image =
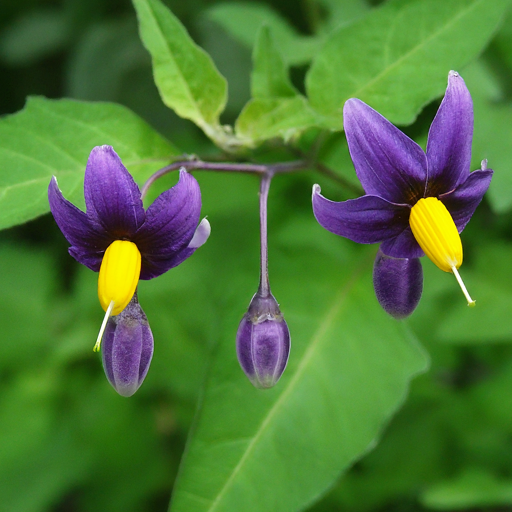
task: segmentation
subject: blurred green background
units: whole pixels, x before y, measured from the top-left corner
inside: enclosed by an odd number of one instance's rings
[[[146,382],[132,399],[119,397],[105,379],[100,360],[91,350],[103,315],[96,296],[96,275],[76,263],[67,253],[67,243],[49,215],[0,233],[0,387],[0,511],[35,512],[99,511],[104,512],[165,511],[209,362],[223,332],[232,330],[233,344],[237,327],[258,281],[258,185],[256,177],[196,174],[203,192],[203,213],[208,215],[215,236],[187,262],[157,280],[139,284],[139,297],[155,335],[155,355]],[[464,233],[465,262],[461,272],[479,307],[469,312],[453,279],[424,260],[425,287],[423,300],[408,324],[432,356],[431,370],[413,381],[409,400],[389,424],[376,448],[354,465],[330,492],[308,510],[349,512],[453,510],[512,511],[512,212],[512,21],[509,17],[479,61],[460,71],[474,96],[476,116],[473,169],[484,156],[500,176]],[[185,152],[216,159],[218,152],[196,127],[163,107],[152,79],[150,59],[139,40],[135,15],[130,2],[119,0],[2,0],[0,7],[0,115],[20,111],[27,95],[117,102],[128,106]],[[277,177],[270,193],[270,272],[279,289],[298,285],[279,280],[279,269],[290,255],[305,263],[322,252],[333,257],[343,246],[337,238],[319,230],[309,207],[311,184],[320,182],[328,198],[347,194],[334,182],[311,172]],[[195,40],[210,53],[229,84],[229,104],[222,120],[231,123],[250,96],[251,47],[222,16],[222,4],[213,0],[167,1]],[[331,0],[275,0],[262,3],[289,23],[304,38],[356,18],[378,2]],[[341,134],[328,136],[323,159],[334,171],[355,179]],[[439,102],[433,102],[405,132],[423,143]],[[292,69],[292,81],[302,91],[306,64],[300,61]],[[287,242],[306,228],[311,235],[310,247],[297,247]],[[278,158],[278,150],[270,149],[268,158]]]

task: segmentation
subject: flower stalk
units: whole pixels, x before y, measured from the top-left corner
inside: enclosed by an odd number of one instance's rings
[[[268,271],[267,209],[269,188],[274,173],[270,171],[261,175],[259,200],[260,212],[260,277],[258,289],[239,325],[236,338],[236,347],[238,360],[244,372],[253,385],[257,388],[272,388],[278,381],[286,368],[290,349],[290,335],[288,327],[277,302],[270,290]]]
[[[260,185],[260,279],[258,292],[260,296],[265,298],[270,295],[270,289],[268,273],[268,252],[267,229],[267,212],[268,196],[272,175],[268,173],[262,174]]]

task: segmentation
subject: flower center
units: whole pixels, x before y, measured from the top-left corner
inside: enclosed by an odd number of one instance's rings
[[[409,222],[413,235],[424,252],[434,264],[444,271],[454,273],[470,306],[474,306],[475,302],[471,299],[457,270],[463,262],[463,253],[461,240],[458,231],[450,214],[442,202],[434,197],[422,198],[412,207]]]
[[[98,351],[100,347],[102,335],[109,317],[121,313],[129,303],[135,292],[139,280],[141,268],[141,255],[136,245],[132,242],[121,240],[116,240],[109,246],[105,252],[100,269],[98,284],[98,295],[100,303],[106,313],[94,350]]]

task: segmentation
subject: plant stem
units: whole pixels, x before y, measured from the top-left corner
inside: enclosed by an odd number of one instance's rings
[[[266,165],[262,164],[240,163],[228,163],[206,162],[199,160],[181,160],[170,164],[159,170],[150,177],[143,186],[141,192],[142,200],[145,197],[151,185],[159,178],[173,171],[183,168],[187,170],[199,170],[223,172],[245,172],[265,175],[266,174],[274,175],[274,174],[291,172],[306,168],[308,165],[306,161],[302,160]]]
[[[261,176],[260,189],[260,280],[258,293],[261,297],[265,298],[270,296],[270,288],[268,274],[268,252],[267,229],[267,212],[268,194],[273,173],[267,172]]]

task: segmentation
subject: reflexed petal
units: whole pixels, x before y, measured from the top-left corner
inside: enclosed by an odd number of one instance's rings
[[[176,265],[175,261],[177,254],[186,249],[194,236],[199,220],[201,205],[201,198],[199,186],[194,177],[182,168],[179,181],[173,188],[162,193],[147,210],[145,223],[132,239],[138,246],[143,258],[141,278],[147,279],[144,268],[147,262],[154,261],[164,268],[169,269]],[[166,271],[162,270],[157,275]]]
[[[451,191],[467,179],[470,169],[472,136],[473,132],[473,108],[471,96],[462,78],[457,72],[450,71],[448,78],[448,84],[445,95],[429,131],[427,147],[428,173],[428,187],[426,196],[434,196]]]
[[[111,146],[96,146],[91,152],[86,167],[84,183],[84,190],[87,213],[93,223],[100,225],[116,239],[130,238],[144,222],[145,216],[140,190],[130,174],[122,163],[120,158]]]
[[[383,198],[390,202],[414,204],[416,198],[423,197],[427,175],[427,160],[424,152],[419,146],[380,114],[360,100],[353,98],[346,102],[344,108],[344,127],[351,155],[357,175],[367,195],[375,195]]]
[[[127,397],[133,395],[141,385],[148,371],[153,352],[153,336],[146,317],[137,300],[138,296],[134,295],[133,299],[119,315],[110,317],[103,336],[102,351],[103,366],[108,380],[119,394]]]
[[[398,320],[407,317],[414,311],[418,304],[421,297],[423,286],[423,273],[421,264],[419,258],[394,258],[386,255],[379,249],[375,261],[373,271],[373,280],[376,296],[382,308],[389,314]]]
[[[393,204],[380,197],[368,195],[356,199],[340,202],[334,202],[323,197],[320,193],[320,187],[316,184],[313,188],[313,211],[318,222],[327,230],[358,243],[370,244],[397,237],[403,230],[407,228],[410,209],[408,205]]]
[[[160,258],[150,255],[143,257],[142,267],[140,279],[147,280],[158,276],[164,273],[168,270],[177,266],[187,259],[200,247],[206,243],[211,231],[210,223],[205,217],[196,229],[194,236],[188,246],[175,254],[172,258]]]
[[[471,218],[474,212],[481,201],[490,184],[493,172],[490,168],[483,170],[478,170],[471,173],[465,182],[452,192],[439,196],[439,197],[450,213],[460,234]]]
[[[48,195],[50,208],[54,218],[58,226],[65,237],[72,246],[75,252],[83,255],[100,251],[104,251],[108,246],[110,242],[108,238],[102,233],[95,230],[86,214],[64,198],[58,186],[56,178],[54,176],[49,184]],[[73,253],[70,254],[82,263]]]
[[[192,255],[196,250],[196,248],[185,247],[183,250],[176,252],[170,257],[161,257],[150,255],[142,255],[142,264],[140,278],[142,280],[148,280],[159,276],[182,263]]]

